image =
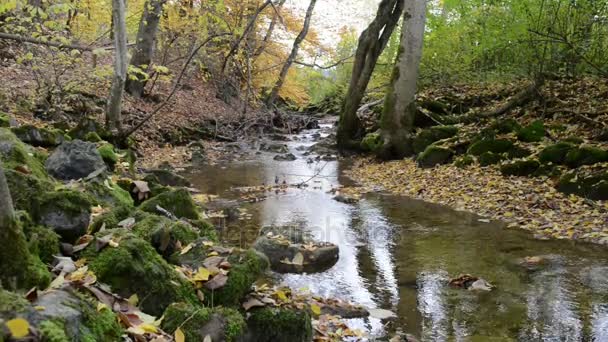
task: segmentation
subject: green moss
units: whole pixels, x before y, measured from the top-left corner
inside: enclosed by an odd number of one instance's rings
[[[312,341],[312,327],[310,315],[305,311],[275,308],[262,308],[253,310],[250,316],[247,320],[249,330],[255,337],[257,342],[271,342],[280,341],[287,342]]]
[[[413,148],[415,153],[420,153],[424,151],[430,145],[437,141],[450,138],[454,136],[458,133],[458,128],[454,126],[436,126],[423,130],[417,134],[413,141]]]
[[[369,133],[362,139],[361,144],[361,148],[363,151],[374,152],[381,148],[383,144],[382,138],[380,134],[378,133]]]
[[[58,320],[46,320],[39,323],[38,329],[44,341],[51,342],[69,342],[71,341],[68,337],[65,332],[65,328],[64,323]]]
[[[1,127],[5,128],[10,127],[10,118],[8,114],[4,112],[0,112],[0,127]]]
[[[168,258],[176,251],[176,245],[178,241],[184,246],[194,241],[200,237],[197,229],[187,222],[179,221],[175,222],[163,217],[142,212],[136,215],[136,223],[131,229],[136,235],[151,243],[158,253]]]
[[[543,122],[540,120],[538,120],[533,122],[529,125],[520,129],[517,133],[517,136],[520,141],[527,142],[536,142],[540,141],[545,137],[546,133],[546,129]]]
[[[211,319],[212,311],[210,308],[196,306],[186,303],[175,303],[168,306],[163,315],[164,319],[163,318],[161,329],[172,335],[179,326],[184,333],[187,341],[197,341],[202,339],[197,331]]]
[[[91,224],[89,228],[91,233],[95,233],[99,231],[104,224],[105,224],[106,229],[118,228],[117,224],[123,220],[131,216],[134,212],[134,208],[130,206],[118,206],[113,208],[108,212],[102,214],[96,217]]]
[[[560,142],[546,147],[541,151],[539,155],[539,159],[542,163],[546,163],[563,164],[566,159],[566,155],[576,147],[572,144],[567,142]]]
[[[21,125],[21,126],[12,128],[11,130],[19,139],[25,143],[30,144],[35,146],[50,147],[57,146],[61,144],[65,139],[63,134],[60,130],[47,128],[37,127],[33,125]]]
[[[167,210],[179,218],[187,218],[196,220],[200,218],[200,211],[194,202],[190,194],[187,190],[182,188],[165,192],[158,195],[144,202],[140,205],[141,210],[153,213],[158,213],[157,206]]]
[[[84,141],[86,141],[96,143],[102,141],[102,138],[95,132],[89,132],[84,135]]]
[[[9,130],[5,128],[0,128],[0,156],[5,170],[12,170],[16,168],[22,168],[25,166],[33,176],[42,179],[48,179],[48,176],[41,162],[34,157],[33,149],[29,146],[23,143]]]
[[[419,166],[425,168],[433,167],[439,164],[444,164],[449,162],[454,154],[452,150],[445,148],[431,145],[425,149],[425,151],[420,154],[416,160]]]
[[[579,137],[571,136],[564,139],[564,142],[568,142],[571,143],[575,145],[579,145],[583,143],[584,143],[584,139],[583,139]]]
[[[115,165],[118,161],[118,157],[116,153],[114,151],[114,147],[113,145],[108,143],[109,144],[104,144],[97,149],[102,158],[106,164],[111,169],[113,169]]]
[[[54,183],[45,179],[38,178],[31,174],[25,174],[21,172],[13,170],[5,170],[5,174],[13,202],[15,208],[19,210],[23,210],[33,215],[40,202],[41,195],[53,191],[55,186]]]
[[[97,253],[94,246],[90,246],[84,251],[83,256],[90,260],[89,267],[97,276],[100,281],[109,284],[113,291],[127,298],[136,292],[140,299],[140,306],[144,312],[154,315],[160,316],[164,310],[170,303],[182,301],[192,303],[199,302],[191,285],[183,280],[176,272],[154,249],[149,243],[128,233],[123,230],[123,236],[117,248],[105,248]],[[110,231],[98,234],[106,235],[114,232]]]
[[[528,176],[533,174],[537,171],[541,164],[536,160],[531,159],[529,160],[520,160],[505,164],[501,166],[501,174],[508,176]]]
[[[565,175],[560,179],[557,185],[557,189],[561,192],[568,194],[574,194],[594,200],[608,200],[608,172],[602,171],[596,171],[589,174],[580,174],[576,172],[572,172]]]
[[[29,249],[32,254],[37,255],[44,263],[51,264],[54,260],[53,255],[60,255],[60,236],[51,229],[41,226],[35,225],[30,227],[25,226],[24,232],[28,240]]]
[[[570,150],[567,154],[565,158],[565,164],[570,167],[575,168],[584,165],[590,165],[595,164],[600,162],[604,162],[608,161],[608,151],[603,150],[599,148],[587,146],[577,148]]]
[[[490,129],[496,132],[496,133],[503,134],[514,132],[516,132],[521,129],[521,125],[514,119],[512,118],[509,118],[505,119],[500,119],[496,120],[490,125]]]
[[[9,313],[13,314],[21,312],[27,309],[30,305],[28,301],[24,297],[20,295],[6,290],[0,287],[0,313]]]
[[[501,154],[490,152],[483,152],[478,158],[479,164],[482,166],[487,166],[497,164],[504,160],[505,158],[506,157]]]
[[[108,342],[119,341],[124,332],[120,324],[119,324],[117,316],[111,311],[106,309],[99,311],[96,310],[95,301],[91,301],[90,299],[85,299],[89,303],[83,311],[85,327],[82,332],[82,342]]]
[[[455,160],[454,165],[460,168],[463,168],[470,165],[474,163],[474,159],[472,156],[468,155],[464,155],[459,157]]]
[[[527,149],[520,146],[514,145],[512,149],[509,150],[506,154],[509,159],[520,158],[524,158],[529,156],[533,153],[531,151]]]
[[[472,155],[479,156],[485,152],[500,153],[505,153],[509,151],[513,148],[514,144],[510,141],[505,139],[486,139],[475,142],[469,148],[467,152]]]
[[[74,139],[79,139],[84,140],[88,133],[93,132],[99,135],[103,139],[111,138],[111,134],[104,129],[103,126],[94,119],[89,117],[85,117],[80,121],[76,127],[69,131],[68,135]]]
[[[238,341],[239,337],[243,335],[246,328],[246,324],[245,320],[243,316],[239,311],[228,308],[220,307],[214,310],[222,315],[226,319],[225,336],[227,341]]]
[[[129,193],[119,186],[109,181],[102,181],[99,179],[95,179],[85,183],[85,189],[94,196],[97,200],[96,202],[107,206],[134,207],[134,201]]]

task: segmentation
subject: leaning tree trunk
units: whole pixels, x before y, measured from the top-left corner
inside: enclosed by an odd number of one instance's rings
[[[362,128],[359,120],[356,114],[379,57],[389,41],[391,35],[397,25],[403,9],[404,4],[404,0],[382,0],[380,4],[375,18],[361,34],[359,38],[357,50],[355,56],[350,83],[344,102],[340,116],[340,120],[337,134],[338,146],[342,149],[347,149],[358,148],[358,143],[362,134]]]
[[[149,67],[154,53],[156,37],[161,17],[163,6],[167,0],[149,0],[144,5],[144,9],[139,26],[135,48],[129,64],[146,71]],[[138,75],[136,78],[127,80],[125,86],[128,93],[137,98],[142,98],[147,79]]]
[[[381,137],[383,144],[378,152],[380,157],[387,159],[400,158],[413,154],[411,141],[415,114],[417,109],[416,104],[416,87],[423,44],[426,15],[426,0],[412,0],[406,2],[404,13],[399,52],[392,77],[391,84],[386,96],[383,113],[380,120]]]
[[[106,112],[106,126],[111,131],[117,131],[118,136],[122,130],[121,123],[121,114],[123,91],[127,75],[127,50],[126,33],[125,10],[125,0],[112,0],[112,8],[114,27],[114,43],[116,52],[115,56],[114,75],[110,95]]]
[[[274,32],[275,27],[280,15],[279,12],[282,8],[286,1],[287,0],[280,0],[278,4],[273,6],[274,12],[265,35],[261,42],[253,54],[252,59],[254,60],[258,58],[264,51]]]
[[[311,0],[305,16],[304,24],[302,29],[298,35],[295,40],[290,54],[287,60],[283,66],[278,79],[271,91],[266,103],[269,108],[273,106],[278,96],[279,91],[282,87],[288,72],[291,66],[296,58],[301,44],[308,34],[310,23],[316,2],[316,0]]]

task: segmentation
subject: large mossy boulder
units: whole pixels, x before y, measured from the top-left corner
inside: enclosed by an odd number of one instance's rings
[[[458,133],[458,128],[454,126],[445,125],[447,126],[434,126],[430,128],[420,131],[413,140],[413,148],[415,153],[419,153],[424,152],[426,148],[437,141],[453,137]]]
[[[504,139],[482,139],[472,144],[468,149],[467,153],[475,156],[479,156],[486,152],[490,152],[499,154],[502,153],[506,153],[513,149],[514,145],[512,141]]]
[[[56,178],[63,180],[68,180],[84,178],[95,171],[105,167],[104,161],[99,153],[95,144],[79,140],[75,140],[70,142],[66,142],[60,145],[49,157],[46,162],[45,166],[48,173]]]
[[[501,165],[500,169],[502,174],[506,176],[529,176],[535,173],[539,168],[541,164],[537,160],[532,159],[528,160],[521,160],[515,161]]]
[[[110,170],[114,170],[114,168],[119,159],[117,154],[115,153],[113,144],[106,143],[98,147],[97,150],[102,159]]]
[[[86,182],[84,186],[85,190],[93,196],[95,197],[97,203],[101,204],[108,207],[127,207],[132,208],[134,205],[134,201],[130,193],[111,181],[102,177],[97,177]]]
[[[608,172],[600,170],[597,170],[586,174],[576,172],[572,172],[565,175],[560,179],[557,185],[558,191],[568,194],[573,194],[594,200],[608,200]]]
[[[90,222],[91,208],[94,202],[92,198],[86,194],[75,190],[64,189],[41,194],[39,201],[38,208],[35,209],[33,217],[36,223],[52,228],[58,234],[59,234],[64,242],[72,243],[81,236],[86,233]]]
[[[195,220],[200,219],[200,210],[195,203],[187,189],[181,188],[164,192],[143,202],[140,206],[140,209],[147,212],[158,214],[159,212],[157,206],[168,211],[179,218],[185,218]]]
[[[416,160],[418,165],[423,168],[431,168],[437,165],[449,163],[455,153],[450,149],[432,145],[428,147],[423,152],[419,154]]]
[[[211,341],[224,341],[229,342],[236,341],[240,341],[246,329],[246,324],[242,315],[236,310],[225,308],[212,308],[196,306],[186,303],[174,303],[167,308],[163,315],[163,319],[161,328],[172,335],[179,327],[184,334],[187,341],[204,341],[207,336],[211,337]]]
[[[480,165],[481,166],[485,166],[494,165],[499,163],[505,159],[505,156],[502,154],[490,152],[484,152],[477,158]]]
[[[545,137],[546,133],[546,129],[543,122],[541,120],[537,120],[526,126],[522,128],[517,131],[517,136],[520,141],[527,142],[539,142]]]
[[[23,143],[9,130],[5,128],[0,128],[0,155],[3,165],[6,170],[17,170],[20,172],[30,174],[38,178],[47,179],[48,177],[44,168],[40,160],[35,157],[37,154],[35,150],[30,146]]]
[[[12,128],[12,132],[23,142],[33,146],[50,147],[58,146],[65,141],[64,135],[59,129],[40,128],[33,125],[23,125],[18,127]]]
[[[309,313],[304,310],[299,311],[293,309],[271,308],[261,308],[252,310],[247,320],[248,332],[244,341],[268,342],[307,342],[312,341],[313,336],[311,318]]]
[[[543,163],[564,164],[567,154],[571,151],[577,147],[573,144],[568,142],[560,142],[546,147],[539,153],[539,160]]]
[[[170,304],[176,302],[197,303],[198,299],[195,294],[193,286],[179,276],[175,269],[164,260],[148,242],[132,234],[125,230],[117,229],[97,233],[96,238],[106,238],[110,235],[120,241],[117,247],[106,246],[98,252],[94,243],[84,251],[83,256],[89,260],[89,269],[93,271],[99,280],[111,286],[112,291],[126,298],[136,293],[140,299],[140,308],[145,312],[159,317]]]
[[[135,223],[130,228],[136,235],[150,243],[156,250],[160,254],[164,257],[168,258],[177,251],[178,246],[185,246],[199,238],[201,234],[199,230],[188,222],[182,221],[173,221],[165,217],[139,212],[133,218]]]
[[[44,178],[38,178],[32,174],[28,174],[18,171],[9,169],[5,171],[5,174],[11,195],[14,207],[19,210],[27,211],[28,213],[33,214],[40,202],[42,195],[54,191],[55,185],[54,183]]]
[[[572,168],[576,168],[585,165],[591,165],[602,162],[608,162],[608,151],[596,147],[588,146],[585,146],[577,148],[571,150],[566,154],[564,162],[568,166]]]

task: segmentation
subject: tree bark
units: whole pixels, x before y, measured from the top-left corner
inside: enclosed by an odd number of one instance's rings
[[[358,148],[362,132],[361,124],[356,114],[379,57],[389,40],[392,33],[397,25],[402,12],[404,4],[404,0],[382,0],[380,4],[375,18],[364,31],[360,35],[354,61],[351,78],[349,86],[340,115],[340,120],[337,134],[338,146],[342,149],[349,149]]]
[[[416,87],[423,44],[426,15],[426,0],[412,0],[406,2],[403,19],[403,25],[401,34],[399,54],[396,61],[389,90],[385,100],[384,111],[380,120],[380,133],[383,144],[378,153],[380,157],[385,159],[400,158],[413,154],[411,141],[415,117],[417,109],[416,104]]]
[[[253,60],[257,59],[264,51],[268,43],[272,37],[272,35],[276,26],[276,23],[279,18],[279,14],[278,11],[282,8],[286,1],[287,0],[280,0],[277,6],[273,5],[274,13],[270,22],[268,28],[264,37],[260,44],[256,49],[252,57]]]
[[[167,0],[148,0],[144,5],[144,10],[141,19],[137,36],[135,50],[129,64],[146,71],[148,70],[154,54],[156,37],[161,17],[163,6]],[[137,75],[137,79],[128,79],[125,86],[128,93],[137,98],[142,98],[147,79]]]
[[[119,137],[122,130],[121,123],[121,113],[123,92],[127,75],[127,43],[126,41],[125,0],[112,0],[112,9],[114,25],[114,41],[116,53],[115,56],[114,75],[107,108],[106,111],[106,126],[111,131],[117,131]]]
[[[306,14],[302,30],[300,32],[296,38],[293,45],[291,52],[287,60],[283,66],[278,79],[271,91],[266,103],[268,107],[272,107],[278,96],[278,94],[284,82],[288,72],[291,66],[294,62],[296,58],[301,44],[306,37],[308,33],[313,12],[316,4],[316,0],[311,0],[308,8]]]

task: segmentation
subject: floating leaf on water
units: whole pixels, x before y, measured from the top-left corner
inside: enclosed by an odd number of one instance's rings
[[[9,330],[12,337],[17,338],[21,338],[25,337],[29,335],[29,326],[30,328],[29,322],[22,318],[17,318],[10,320],[5,324],[8,329]]]

